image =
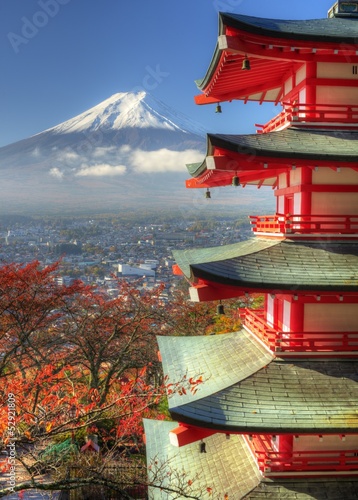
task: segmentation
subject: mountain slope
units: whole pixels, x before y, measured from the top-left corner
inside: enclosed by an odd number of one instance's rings
[[[206,150],[205,132],[190,120],[144,92],[132,93],[119,93],[75,117],[31,137],[0,148],[0,214],[78,214],[116,212],[123,210],[172,209],[185,218],[200,217],[201,211],[213,210],[217,212],[221,205],[232,208],[239,205],[243,210],[254,203],[253,188],[216,188],[209,203],[204,197],[204,191],[199,189],[185,189],[185,180],[188,176],[185,164],[202,161]],[[270,198],[269,206],[273,205],[271,193],[261,191],[260,203]]]
[[[130,128],[151,129],[149,128],[184,132],[186,134],[191,133],[202,136],[204,134],[204,130],[186,117],[175,111],[143,91],[136,93],[117,93],[96,106],[73,118],[48,130],[55,133],[65,133],[104,130],[117,130]]]
[[[24,140],[0,148],[0,178],[2,189],[0,207],[2,211],[22,211],[32,210],[48,213],[65,210],[72,212],[91,210],[103,211],[140,206],[144,207],[151,197],[151,203],[164,206],[169,202],[174,203],[174,194],[181,190],[185,194],[186,163],[202,160],[205,150],[204,132],[197,125],[144,92],[134,93],[118,93],[94,107],[67,121]]]

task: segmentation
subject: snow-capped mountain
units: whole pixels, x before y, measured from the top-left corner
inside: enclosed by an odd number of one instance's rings
[[[48,130],[55,133],[90,132],[100,130],[118,130],[126,128],[134,128],[147,129],[151,128],[203,135],[204,130],[186,117],[170,108],[160,101],[143,91],[136,93],[117,93],[99,104],[75,117]]]
[[[32,211],[50,213],[62,211],[75,212],[118,210],[122,208],[145,206],[149,203],[156,205],[180,202],[182,196],[187,196],[183,181],[187,177],[186,164],[202,160],[205,152],[205,135],[202,128],[163,103],[144,92],[132,93],[119,93],[75,117],[31,137],[0,148],[0,211]]]

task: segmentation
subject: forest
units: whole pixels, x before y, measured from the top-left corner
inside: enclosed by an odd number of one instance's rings
[[[229,300],[225,307],[225,314],[219,314],[216,303],[189,303],[186,285],[179,287],[169,304],[161,300],[162,286],[146,290],[118,278],[119,297],[113,298],[78,280],[68,286],[57,284],[58,263],[42,268],[36,260],[26,265],[10,264],[0,267],[0,497],[17,491],[20,499],[25,490],[77,492],[72,498],[146,498],[147,482],[145,452],[142,418],[170,419],[166,405],[168,391],[195,391],[198,384],[206,383],[202,379],[164,380],[158,358],[157,335],[198,335],[219,334],[240,329],[238,303]],[[189,480],[177,484],[170,498],[200,498],[200,493],[193,491]],[[161,468],[155,463],[157,473],[150,486],[161,488]]]

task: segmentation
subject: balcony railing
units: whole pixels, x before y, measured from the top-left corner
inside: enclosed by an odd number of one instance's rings
[[[256,124],[259,129],[257,133],[265,133],[286,128],[289,126],[314,126],[322,125],[328,127],[340,124],[346,127],[353,128],[358,127],[358,106],[333,104],[313,104],[283,103],[284,110],[264,125]]]
[[[245,327],[253,334],[265,343],[272,352],[278,353],[283,357],[288,354],[302,352],[314,354],[327,354],[339,352],[358,352],[358,331],[350,332],[285,332],[276,330],[268,326],[264,318],[264,314],[263,310],[255,311],[248,309],[241,309],[240,316]]]
[[[249,444],[255,455],[259,467],[262,472],[267,475],[280,472],[285,473],[295,471],[295,472],[344,471],[358,471],[358,449],[342,450],[297,451],[287,452],[281,452],[273,450],[271,443],[271,436],[264,436],[254,435],[249,437]]]
[[[317,215],[273,214],[275,215],[249,216],[251,226],[254,233],[273,233],[285,235],[292,237],[302,235],[323,235],[327,234],[332,235],[358,235],[358,215]]]

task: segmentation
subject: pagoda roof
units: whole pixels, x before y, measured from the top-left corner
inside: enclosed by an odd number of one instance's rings
[[[351,477],[351,478],[334,477],[316,478],[301,477],[297,479],[263,479],[255,489],[243,498],[243,500],[309,500],[320,500],[329,499],[334,500],[356,498],[358,487],[358,478]]]
[[[355,498],[358,487],[358,478],[333,477],[316,478],[312,477],[263,479],[242,436],[232,436],[229,440],[222,434],[215,434],[205,439],[207,453],[199,453],[199,443],[196,442],[179,448],[172,446],[169,441],[169,432],[178,427],[178,422],[172,422],[144,419],[146,438],[147,462],[149,466],[149,481],[155,481],[155,473],[159,470],[157,477],[164,480],[166,485],[175,486],[176,471],[180,471],[183,485],[192,479],[193,485],[185,491],[204,500],[209,500],[218,496],[223,499],[226,492],[229,498],[239,498],[247,500],[294,500]],[[149,487],[149,491],[151,500],[166,500],[168,494],[158,488]]]
[[[217,44],[206,74],[203,79],[196,81],[197,86],[204,94],[196,97],[197,104],[227,101],[238,99],[279,102],[282,95],[284,78],[292,68],[293,64],[313,61],[328,62],[346,62],[357,63],[358,18],[332,18],[301,20],[268,19],[229,13],[219,13],[219,34]],[[243,57],[250,58],[251,71],[242,71]]]
[[[223,31],[224,26],[256,34],[281,38],[286,38],[294,40],[311,40],[315,41],[347,43],[356,44],[358,33],[358,23],[356,18],[327,18],[303,20],[289,20],[262,18],[231,13],[220,13],[220,22],[222,26],[220,31]]]
[[[209,248],[174,251],[174,257],[179,268],[190,281],[195,283],[199,280],[206,283],[237,287],[239,296],[239,290],[262,291],[268,290],[273,293],[281,291],[303,291],[350,292],[358,290],[358,245],[353,242],[310,241],[278,240],[256,238],[230,245]]]
[[[178,381],[185,375],[189,377],[197,377],[199,373],[203,380],[200,390],[188,397],[177,395],[169,397],[169,408],[173,418],[184,424],[225,432],[248,433],[298,433],[303,434],[321,433],[358,432],[358,378],[356,362],[347,360],[314,361],[296,360],[285,361],[277,358],[262,366],[264,359],[261,345],[244,330],[233,334],[224,334],[216,336],[213,342],[209,336],[191,337],[159,337],[159,344],[163,365],[164,374],[172,379],[173,369]],[[253,374],[246,374],[246,367],[255,361],[255,348],[257,356],[256,366],[261,365]],[[230,348],[233,337],[237,337],[236,342],[242,345],[241,354]],[[223,373],[216,376],[213,371],[218,360]],[[226,388],[220,388],[218,384],[222,385],[221,377],[225,378]],[[231,372],[231,381],[227,376],[227,372]],[[231,382],[234,376],[237,382]]]
[[[223,499],[226,492],[230,498],[242,498],[249,493],[260,483],[261,477],[255,462],[242,437],[236,435],[233,439],[227,440],[224,434],[216,434],[205,439],[207,453],[199,453],[199,443],[196,442],[180,448],[175,447],[169,443],[169,432],[178,427],[178,422],[169,422],[144,419],[144,424],[146,439],[147,464],[149,465],[149,481],[161,480],[160,486],[170,486],[175,489],[177,480],[181,486],[186,485],[186,491],[195,497],[207,500],[216,498],[219,493]],[[151,500],[163,500],[168,498],[168,493],[157,488],[149,487],[149,492]],[[187,485],[189,480],[193,482],[192,486]],[[166,473],[170,469],[170,476]],[[178,496],[179,499],[185,496]]]
[[[337,166],[338,161],[340,166],[357,167],[358,147],[358,132],[348,131],[313,130],[291,127],[283,130],[259,134],[236,135],[220,134],[207,134],[207,155],[203,162],[187,165],[188,171],[195,180],[187,180],[187,187],[211,187],[231,184],[233,175],[238,175],[241,183],[257,183],[261,179],[266,179],[263,183],[274,184],[279,173],[294,165],[299,166],[301,161],[304,166]]]
[[[157,338],[162,359],[163,372],[168,375],[169,382],[175,383],[180,381],[188,368],[191,377],[197,377],[204,374],[206,382],[196,387],[196,392],[186,391],[186,395],[175,392],[169,396],[169,406],[179,406],[185,403],[190,403],[208,396],[236,383],[240,379],[245,379],[264,367],[274,359],[274,355],[264,347],[257,343],[253,337],[248,332],[242,331],[240,335],[233,333],[222,335],[205,336],[205,342],[201,341],[204,337],[193,336],[185,337],[184,343],[182,337],[157,336]],[[192,373],[193,367],[198,367],[198,372]],[[202,353],[198,348],[199,344],[204,348]],[[191,364],[189,368],[188,363],[189,358]],[[184,349],[183,353],[177,353]]]

